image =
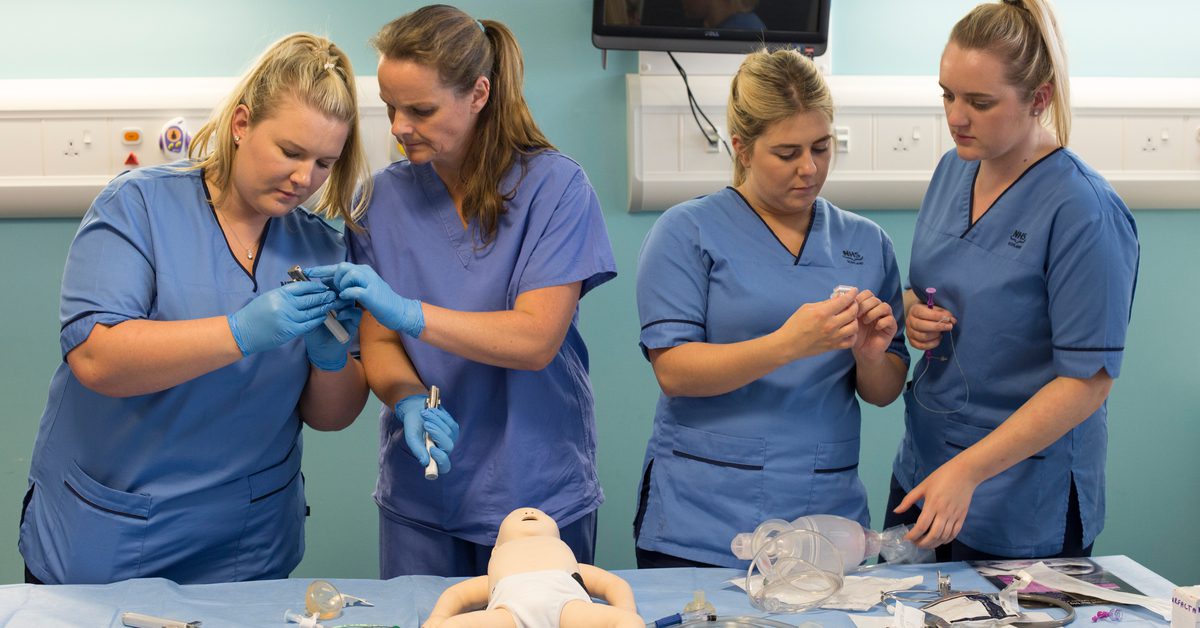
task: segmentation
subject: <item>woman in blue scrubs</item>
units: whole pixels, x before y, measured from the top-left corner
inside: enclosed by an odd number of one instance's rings
[[[311,270],[314,278],[330,277],[343,299],[359,301],[368,310],[362,329],[362,356],[373,392],[386,404],[381,410],[381,472],[375,497],[380,509],[381,577],[418,574],[473,576],[484,574],[499,525],[512,509],[533,505],[553,517],[581,563],[593,561],[597,509],[603,499],[595,468],[596,434],[587,350],[577,326],[579,298],[615,276],[615,266],[597,198],[580,165],[553,149],[534,122],[522,95],[523,67],[519,46],[507,26],[492,20],[477,21],[451,6],[421,8],[386,25],[372,41],[381,54],[377,75],[395,135],[409,157],[375,174],[373,198],[363,221],[365,232],[348,234],[349,264]],[[416,418],[431,385],[440,387],[445,407],[461,420],[463,432],[452,457],[454,472],[431,482],[424,479],[424,428]]]
[[[1052,11],[1044,0],[1019,0],[978,6],[955,25],[941,60],[940,77],[948,126],[957,146],[939,162],[917,218],[906,304],[907,334],[913,347],[928,353],[914,368],[913,381],[906,392],[906,432],[896,457],[887,525],[913,523],[909,538],[925,548],[936,547],[939,560],[1087,556],[1104,523],[1104,471],[1107,443],[1106,397],[1119,374],[1140,252],[1133,216],[1107,182],[1067,147],[1070,119],[1065,55]]]
[[[792,519],[811,514],[838,514],[869,526],[866,491],[859,478],[860,412],[857,397],[882,407],[900,395],[908,358],[895,312],[902,308],[899,273],[890,238],[872,221],[841,210],[818,196],[829,170],[832,154],[832,97],[813,63],[795,50],[748,55],[733,81],[727,114],[735,155],[734,187],[672,207],[659,218],[647,236],[640,255],[637,283],[642,345],[662,389],[646,454],[635,529],[638,567],[712,566],[745,567],[730,551],[730,539],[770,518]],[[830,296],[841,285],[854,286],[847,293]]]
[[[194,139],[192,161],[135,170],[113,179],[89,208],[70,248],[62,286],[60,341],[64,360],[54,375],[34,450],[19,532],[28,581],[59,584],[106,583],[130,578],[163,577],[183,584],[287,577],[301,559],[306,508],[301,475],[301,427],[335,431],[352,423],[368,395],[362,366],[322,323],[331,310],[353,336],[360,312],[319,282],[286,283],[290,266],[335,262],[345,254],[340,233],[297,205],[325,184],[314,208],[325,216],[351,221],[354,188],[367,172],[358,131],[355,83],[348,58],[329,39],[296,33],[273,44]]]

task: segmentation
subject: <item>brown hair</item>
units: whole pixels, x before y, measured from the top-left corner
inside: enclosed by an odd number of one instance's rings
[[[471,92],[480,76],[487,77],[491,85],[489,100],[480,113],[460,174],[465,193],[462,208],[463,219],[469,223],[476,218],[481,242],[487,244],[494,239],[505,205],[516,193],[516,183],[512,190],[500,191],[500,180],[518,158],[525,169],[524,157],[554,148],[536,125],[523,95],[522,87],[524,68],[520,49],[511,31],[500,22],[492,20],[477,21],[457,8],[446,5],[429,5],[386,24],[370,41],[385,59],[413,61],[436,70],[442,84],[462,95]]]
[[[356,222],[367,206],[371,193],[369,170],[359,131],[356,83],[349,58],[330,39],[306,33],[296,33],[282,38],[269,47],[240,81],[234,90],[196,134],[188,153],[196,161],[190,168],[203,168],[222,193],[230,186],[236,149],[231,130],[235,110],[241,105],[248,107],[251,125],[270,118],[287,98],[293,98],[325,115],[347,123],[349,130],[341,154],[333,166],[312,211],[328,218],[340,218],[352,229],[358,229]],[[362,191],[356,203],[353,195],[361,182]]]
[[[730,136],[738,136],[742,141],[742,151],[750,152],[758,138],[773,124],[796,114],[811,111],[823,112],[832,123],[833,115],[833,100],[827,85],[814,63],[796,49],[781,49],[773,51],[762,49],[747,55],[733,79],[727,110],[727,122]],[[746,181],[746,170],[739,155],[734,161],[734,186],[740,185]]]
[[[1069,139],[1071,120],[1069,96],[1069,80],[1065,47],[1049,0],[1005,0],[1000,3],[980,4],[954,25],[949,40],[962,48],[988,51],[1003,60],[1007,67],[1007,82],[1022,91],[1025,100],[1031,99],[1037,88],[1044,84],[1052,85],[1051,101],[1045,113],[1060,145],[1066,146]]]

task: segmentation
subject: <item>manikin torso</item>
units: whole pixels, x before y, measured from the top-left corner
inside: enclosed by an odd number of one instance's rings
[[[561,570],[568,573],[579,572],[579,566],[569,546],[558,537],[556,524],[542,513],[529,509],[506,519],[490,559],[488,568],[489,590],[494,590],[497,582],[512,574],[549,570]]]

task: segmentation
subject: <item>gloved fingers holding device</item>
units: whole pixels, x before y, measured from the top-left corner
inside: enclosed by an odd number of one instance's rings
[[[351,340],[357,332],[362,312],[353,302],[338,298],[334,301],[332,309],[326,312],[324,324],[305,334],[304,338],[307,355],[310,363],[324,371],[339,371],[346,365]],[[312,282],[298,265],[287,271],[291,281],[316,283],[329,291],[323,282]]]
[[[459,426],[449,413],[435,399],[437,406],[429,407],[430,397],[418,394],[407,397],[398,402],[393,409],[395,415],[402,423],[404,440],[408,450],[426,470],[426,478],[435,479],[439,473],[447,473],[451,467],[449,456],[459,435]]]
[[[328,371],[337,371],[342,369],[348,360],[351,340],[356,336],[363,312],[354,302],[337,299],[334,304],[334,309],[327,313],[325,324],[317,327],[304,336],[307,355],[310,363],[320,369]],[[342,330],[340,335],[335,333],[334,329]],[[344,337],[344,342],[338,339]]]
[[[387,283],[369,266],[344,262],[334,265],[321,266],[307,269],[306,274],[314,280],[329,279],[340,298],[361,303],[372,314],[376,320],[389,329],[402,332],[414,338],[418,338],[424,327],[424,317],[420,301],[403,297],[395,293]]]
[[[326,314],[335,307],[337,296],[320,283],[303,281],[289,283],[254,298],[251,302],[227,317],[235,341],[244,356],[275,348],[318,327],[324,322]]]

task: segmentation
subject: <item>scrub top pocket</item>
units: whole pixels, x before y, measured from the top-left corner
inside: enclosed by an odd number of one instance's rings
[[[278,579],[286,578],[302,558],[304,546],[304,522],[307,508],[304,492],[303,474],[289,461],[247,477],[250,493],[246,516],[246,524],[238,546],[237,561],[237,580]]]
[[[50,496],[51,490],[37,490],[30,506],[41,514],[34,519],[48,528],[41,537],[45,543],[62,544],[59,549],[45,554],[69,557],[70,573],[49,573],[53,581],[77,583],[106,583],[140,576],[140,566],[150,514],[151,498],[147,495],[117,491],[92,478],[73,461],[67,469],[57,500]],[[59,568],[54,565],[44,565],[51,572]]]
[[[726,545],[736,532],[750,531],[762,520],[765,499],[763,473],[766,445],[764,439],[737,437],[677,425],[672,428],[671,449],[657,459],[651,479],[652,486],[651,504],[658,506],[658,532],[668,531],[672,544],[694,547],[709,547],[713,544],[714,530],[696,524],[703,521],[724,522],[730,528],[717,531]],[[738,499],[728,499],[735,494]]]
[[[1015,464],[1003,472],[983,482],[976,487],[967,516],[970,527],[964,525],[964,531],[970,529],[973,535],[969,537],[960,533],[960,539],[971,547],[994,553],[1005,553],[998,548],[1005,548],[1014,556],[1031,543],[1030,531],[1044,531],[1046,526],[1029,526],[1030,522],[1041,517],[1049,505],[1045,501],[1048,478],[1046,471],[1046,450]],[[948,418],[945,422],[944,443],[947,460],[986,437],[992,430],[967,424]],[[1065,501],[1061,514],[1053,518],[1060,522],[1058,538],[1062,538],[1061,522],[1065,521]],[[1011,512],[1010,517],[997,517],[992,513]],[[986,546],[980,549],[981,541],[986,539]]]
[[[856,520],[865,525],[869,525],[869,515],[867,509],[866,490],[858,475],[860,439],[855,438],[846,441],[818,443],[814,459],[810,494],[807,506],[800,511],[805,514],[835,514]]]

